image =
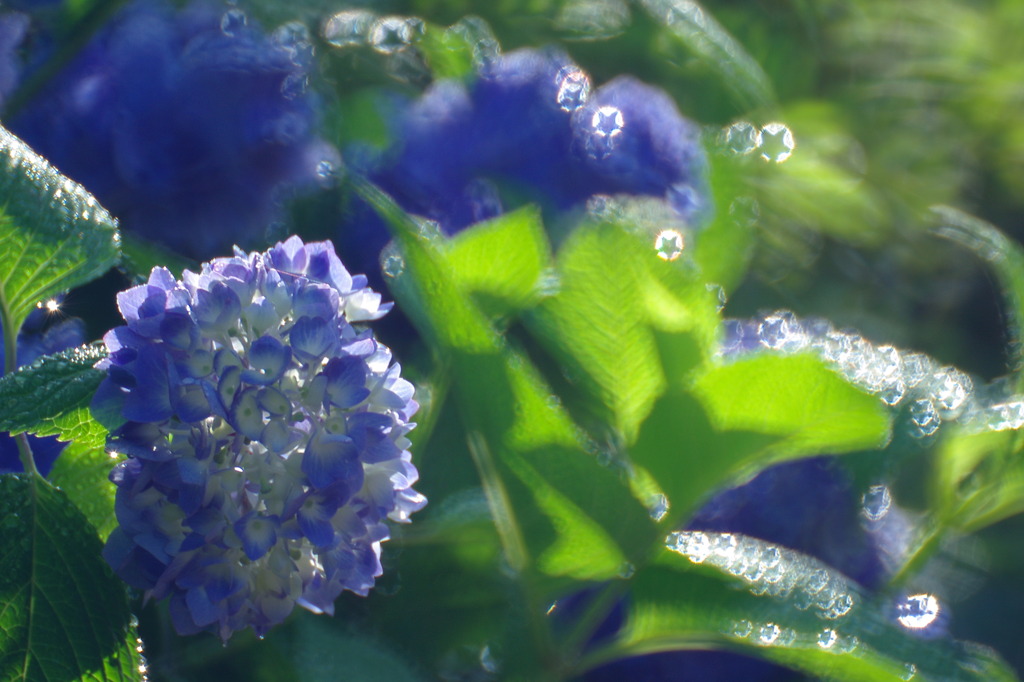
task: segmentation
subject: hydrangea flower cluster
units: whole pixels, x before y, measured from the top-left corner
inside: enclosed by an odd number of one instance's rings
[[[80,318],[53,319],[51,310],[37,309],[30,314],[19,330],[16,341],[16,364],[20,367],[30,364],[41,356],[56,353],[85,343],[85,325]],[[66,444],[57,441],[56,437],[39,438],[29,435],[29,440],[36,466],[40,473],[46,477]],[[8,433],[0,433],[0,473],[23,471],[16,442]],[[3,357],[4,345],[2,327],[0,325],[0,357]],[[3,366],[0,362],[0,376],[3,376]]]
[[[314,612],[333,613],[333,602],[344,589],[364,596],[381,573],[380,544],[390,536],[386,520],[403,522],[427,500],[412,488],[418,477],[408,449],[409,420],[418,407],[389,350],[356,324],[380,318],[391,307],[341,264],[329,242],[305,244],[295,236],[265,252],[215,259],[178,281],[164,268],[154,268],[147,283],[118,294],[118,305],[127,323],[103,337],[111,356],[98,365],[109,373],[94,398],[94,412],[128,420],[111,434],[109,448],[128,457],[110,473],[117,490],[115,509],[120,526],[108,539],[103,555],[125,581],[158,599],[169,596],[172,620],[181,635],[212,629],[226,641],[234,632],[251,626],[259,636],[288,615],[296,603]]]
[[[201,260],[229,250],[232,244],[261,243],[269,225],[279,218],[281,199],[292,189],[322,182],[338,162],[337,151],[316,136],[316,101],[306,89],[314,53],[309,36],[300,23],[286,24],[267,36],[254,26],[240,9],[212,4],[193,4],[179,11],[157,0],[138,0],[122,9],[44,89],[4,124],[65,173],[88,188],[120,221],[122,228]],[[45,61],[47,41],[41,36],[28,56],[29,66]],[[6,75],[0,70],[0,94],[3,90]]]
[[[502,213],[505,199],[513,195],[559,211],[582,206],[590,196],[623,194],[662,197],[686,220],[695,223],[706,209],[705,160],[698,127],[680,115],[675,103],[664,91],[624,75],[592,91],[590,77],[562,51],[521,49],[486,60],[470,85],[450,80],[438,81],[393,120],[396,143],[365,171],[407,210],[437,222],[447,234]],[[375,228],[361,215],[341,230],[342,252],[360,253],[368,242],[375,247],[373,257],[388,238],[382,227]]]

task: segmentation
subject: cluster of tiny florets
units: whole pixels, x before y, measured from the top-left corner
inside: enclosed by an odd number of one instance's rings
[[[411,487],[418,478],[408,448],[409,420],[418,407],[389,350],[354,324],[377,319],[390,309],[360,276],[350,276],[328,242],[304,244],[295,236],[265,252],[216,259],[177,281],[168,270],[155,267],[147,283],[118,294],[118,305],[127,323],[103,337],[111,355],[98,366],[109,373],[92,404],[95,414],[127,420],[110,435],[110,450],[127,456],[110,474],[118,488],[115,508],[119,524],[103,553],[118,575],[153,598],[170,597],[170,613],[180,634],[212,629],[225,639],[248,626],[260,634],[284,619],[296,603],[315,612],[333,612],[333,602],[344,589],[364,596],[381,573],[380,544],[390,536],[385,520],[405,521],[427,501]]]

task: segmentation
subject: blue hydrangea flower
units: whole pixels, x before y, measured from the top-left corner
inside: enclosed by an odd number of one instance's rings
[[[154,598],[170,597],[170,613],[180,634],[212,629],[226,640],[234,632],[251,626],[259,635],[283,620],[296,603],[314,612],[333,613],[333,602],[343,589],[365,596],[381,573],[380,544],[390,536],[385,520],[404,522],[427,501],[412,488],[418,476],[408,449],[409,420],[418,407],[390,352],[359,324],[380,318],[390,309],[360,276],[349,275],[329,242],[304,244],[294,236],[266,252],[215,259],[178,281],[165,269],[155,267],[147,283],[118,294],[118,305],[127,323],[103,337],[111,356],[98,365],[109,373],[94,399],[94,412],[128,420],[111,434],[109,448],[127,456],[110,475],[118,488],[115,509],[120,526],[109,538],[103,555],[125,581]]]
[[[53,320],[50,310],[40,309],[32,312],[20,328],[16,341],[16,362],[19,367],[30,364],[41,356],[56,353],[82,344],[85,340],[85,326],[82,320],[75,318]],[[37,469],[45,477],[66,444],[57,441],[56,437],[38,438],[30,436],[29,441]],[[23,470],[16,442],[8,433],[0,433],[0,473],[18,472]],[[4,345],[2,327],[0,325],[0,357],[3,357]],[[0,376],[3,376],[3,366],[0,362]]]
[[[119,12],[62,71],[7,125],[65,173],[88,188],[120,221],[122,227],[200,260],[227,251],[232,244],[262,245],[267,228],[279,216],[281,201],[289,191],[323,181],[323,172],[337,162],[337,152],[316,136],[316,102],[306,88],[313,54],[309,37],[299,24],[287,24],[266,37],[239,9],[198,3],[179,11],[158,1],[139,0]]]

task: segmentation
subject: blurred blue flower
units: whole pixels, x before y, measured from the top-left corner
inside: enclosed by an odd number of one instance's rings
[[[16,361],[19,367],[30,364],[41,356],[56,353],[82,344],[85,340],[85,326],[82,320],[75,318],[54,320],[52,311],[39,309],[32,312],[22,325],[17,336]],[[29,441],[37,468],[43,476],[47,476],[65,444],[57,441],[56,437],[38,438],[29,436]],[[0,473],[18,472],[23,470],[16,442],[8,433],[0,433]],[[0,325],[0,358],[5,355],[2,327]],[[0,362],[0,376],[3,376],[3,366]]]
[[[267,37],[239,9],[209,4],[193,4],[180,11],[158,1],[137,0],[120,11],[58,75],[6,124],[18,135],[68,175],[88,188],[120,220],[122,228],[201,260],[228,249],[232,244],[263,245],[268,225],[277,219],[288,192],[323,180],[321,174],[338,163],[337,152],[316,136],[316,102],[307,89],[312,57],[311,41],[301,24],[286,24]],[[0,93],[5,74],[0,68]]]
[[[94,399],[94,412],[128,421],[112,432],[108,447],[127,456],[110,475],[118,487],[115,509],[120,526],[111,534],[103,554],[122,579],[154,598],[170,597],[170,612],[179,634],[213,630],[226,640],[235,632],[250,626],[259,634],[283,620],[297,603],[311,611],[333,613],[333,601],[345,589],[365,596],[381,572],[380,543],[390,537],[385,519],[404,522],[427,501],[411,487],[418,477],[408,449],[409,420],[418,407],[389,350],[358,324],[380,318],[390,309],[361,277],[348,274],[329,242],[304,244],[295,236],[265,252],[216,259],[178,281],[165,269],[155,267],[147,283],[118,294],[118,305],[127,323],[103,337],[111,355],[98,365],[109,373]]]
[[[26,34],[29,24],[29,17],[23,13],[15,12],[10,12],[0,16],[0,106],[10,96],[16,87],[20,78],[22,67],[17,52]]]
[[[366,173],[408,211],[438,222],[442,230],[449,234],[504,212],[507,200],[534,202],[556,212],[578,207],[595,194],[647,195],[664,198],[684,219],[697,225],[706,211],[705,155],[696,125],[682,117],[671,98],[661,90],[624,75],[591,92],[590,77],[565,54],[557,49],[520,49],[483,63],[471,84],[440,80],[390,121],[396,138],[391,148],[374,158],[361,158],[355,169]],[[369,271],[376,270],[376,256],[388,238],[384,227],[367,211],[356,207],[338,234],[340,248]]]

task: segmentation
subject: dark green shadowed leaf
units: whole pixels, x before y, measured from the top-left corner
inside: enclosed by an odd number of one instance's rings
[[[1011,361],[1016,369],[1022,369],[1024,348],[1022,329],[1024,325],[1024,248],[989,223],[949,206],[933,206],[932,211],[934,222],[933,231],[938,235],[948,239],[970,250],[990,267],[998,279],[1005,296],[1009,320],[1009,334],[1013,342],[1010,347],[1013,354]],[[1024,381],[1019,374],[1016,383],[1017,390],[1024,389]]]
[[[775,96],[769,79],[760,66],[711,14],[693,0],[640,0],[639,4],[690,50],[709,68],[719,73],[723,82],[731,89],[741,109],[771,109],[775,104]]]
[[[137,277],[147,278],[154,267],[160,266],[168,268],[177,278],[181,277],[183,271],[187,269],[194,271],[199,271],[198,262],[186,258],[159,244],[151,242],[130,233],[122,234],[123,268]]]
[[[971,681],[1017,679],[1011,670],[993,651],[972,644],[915,636],[897,622],[895,604],[885,597],[871,597],[852,581],[813,558],[762,541],[735,534],[684,532],[669,536],[670,548],[634,577],[627,601],[627,622],[615,641],[590,655],[582,667],[588,668],[616,658],[673,650],[724,648],[762,657],[823,679],[874,682],[918,680]]]
[[[880,447],[889,441],[891,430],[891,416],[880,400],[853,387],[816,357],[807,354],[773,355],[764,353],[750,356],[711,369],[696,381],[694,392],[706,408],[713,426],[721,430],[741,430],[783,437],[772,448],[773,454],[780,456],[835,453]]]
[[[120,246],[116,220],[83,188],[61,174],[23,142],[5,129],[0,128],[0,309],[5,323],[17,329],[38,302],[98,277],[120,260]]]
[[[81,420],[59,421],[62,416],[87,407],[104,376],[105,372],[92,368],[95,363],[106,356],[106,349],[96,345],[86,345],[39,358],[31,364],[0,378],[0,430],[15,433],[30,431],[39,435],[62,435],[65,429],[73,430]],[[62,440],[70,440],[75,434],[63,435]]]
[[[125,588],[112,574],[100,555],[101,544],[88,522],[63,494],[35,475],[7,475],[0,477],[0,525],[5,543],[0,551],[0,682],[69,682],[81,680],[92,682],[141,680],[138,646]]]

